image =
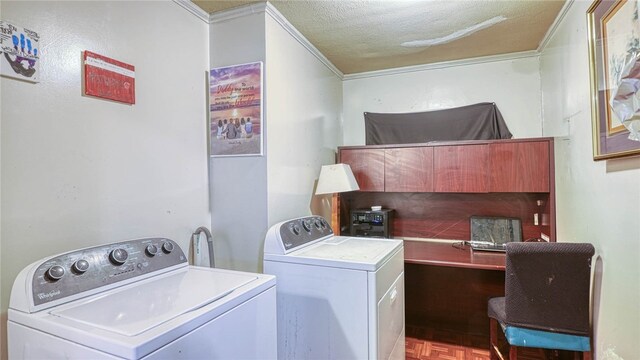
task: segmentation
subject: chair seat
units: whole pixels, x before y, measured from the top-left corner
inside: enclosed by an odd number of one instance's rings
[[[488,317],[496,319],[499,323],[503,324],[506,318],[505,307],[505,297],[497,297],[493,298],[490,298],[488,302]]]
[[[590,351],[590,338],[587,336],[583,336],[566,334],[543,331],[511,326],[501,324],[506,338],[510,345],[515,346],[565,350],[578,351]]]
[[[590,340],[588,336],[575,335],[532,329],[508,325],[504,324],[505,314],[505,296],[489,299],[488,316],[497,320],[500,324],[507,340],[511,346],[529,347],[566,350],[579,351],[590,351]]]

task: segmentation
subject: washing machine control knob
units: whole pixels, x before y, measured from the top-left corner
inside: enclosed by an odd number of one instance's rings
[[[119,266],[125,263],[128,257],[128,255],[127,251],[121,248],[117,248],[110,252],[109,259],[114,265]]]
[[[321,230],[323,227],[323,225],[320,220],[316,219],[314,221],[315,227],[319,230]]]
[[[299,235],[300,233],[300,227],[298,225],[294,224],[294,225],[290,227],[290,231],[295,235]]]
[[[171,253],[174,249],[174,245],[170,242],[164,242],[162,246],[162,250],[166,253]]]
[[[156,255],[158,251],[158,250],[157,246],[153,244],[150,244],[146,247],[145,252],[149,257],[152,257]]]
[[[82,274],[88,270],[90,265],[88,261],[84,259],[80,259],[80,260],[75,261],[72,266],[72,270],[78,274]]]
[[[57,281],[61,279],[64,275],[65,271],[63,267],[59,265],[55,265],[51,267],[46,271],[46,275],[49,279],[53,281]]]
[[[306,219],[302,221],[302,225],[305,231],[310,232],[311,232],[312,224],[311,226],[311,221]]]

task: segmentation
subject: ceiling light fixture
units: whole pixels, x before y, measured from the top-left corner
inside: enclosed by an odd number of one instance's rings
[[[410,48],[417,47],[428,47],[448,43],[470,35],[478,31],[488,28],[508,19],[504,16],[500,15],[464,29],[456,31],[448,35],[438,38],[432,39],[408,41],[401,44],[401,46]]]

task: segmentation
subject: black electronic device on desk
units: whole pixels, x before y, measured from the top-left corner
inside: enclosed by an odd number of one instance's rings
[[[350,223],[350,232],[351,236],[366,237],[392,238],[393,234],[393,218],[394,210],[390,209],[371,210],[369,209],[356,209],[351,210]]]

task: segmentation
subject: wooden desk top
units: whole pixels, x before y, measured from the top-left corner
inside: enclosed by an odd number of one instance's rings
[[[404,240],[404,253],[405,263],[421,264],[438,266],[505,271],[505,253],[493,252],[471,251],[470,247],[466,246],[459,248],[453,247],[451,242],[447,241],[422,241]]]

